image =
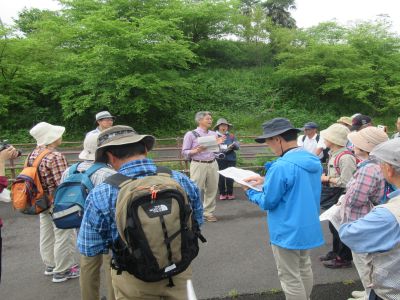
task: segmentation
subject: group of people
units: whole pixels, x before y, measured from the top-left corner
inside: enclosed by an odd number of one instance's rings
[[[383,129],[373,126],[371,118],[359,114],[352,117],[341,117],[337,122],[319,133],[317,123],[307,122],[302,129],[296,128],[286,118],[276,118],[263,123],[263,133],[254,141],[266,144],[278,158],[269,167],[265,176],[255,176],[245,179],[252,185],[262,185],[262,192],[243,186],[249,200],[268,212],[267,219],[270,241],[282,288],[288,300],[309,300],[314,283],[309,250],[325,244],[319,217],[321,204],[325,202],[325,210],[335,204],[341,221],[339,225],[332,222],[329,226],[333,237],[333,250],[320,258],[325,267],[332,268],[350,267],[353,260],[365,290],[355,291],[353,297],[359,299],[400,299],[400,271],[396,266],[400,259],[400,203],[399,192],[394,190],[400,183],[400,139],[396,137],[390,140]],[[173,277],[173,287],[167,279],[147,283],[128,272],[121,272],[112,261],[116,243],[120,235],[117,229],[116,204],[120,190],[106,180],[118,173],[135,179],[157,174],[157,167],[147,154],[154,148],[155,138],[151,135],[140,135],[132,127],[113,124],[115,117],[106,111],[96,114],[97,128],[86,135],[83,150],[78,157],[83,161],[78,166],[78,171],[82,172],[99,162],[106,164],[90,177],[94,187],[86,199],[84,216],[79,230],[57,228],[52,221],[51,210],[40,213],[40,253],[45,267],[44,274],[51,276],[53,283],[79,277],[82,299],[100,299],[100,268],[104,266],[108,299],[186,299],[186,282],[192,275],[191,267]],[[196,129],[187,132],[183,138],[182,153],[190,162],[190,177],[172,170],[171,178],[178,183],[188,196],[195,221],[200,227],[204,221],[215,222],[216,199],[234,200],[233,181],[219,175],[218,170],[237,165],[235,152],[240,146],[232,131],[232,124],[221,117],[213,128],[212,114],[206,110],[195,114]],[[64,127],[41,122],[30,130],[38,145],[29,155],[27,161],[31,163],[45,149],[51,150],[40,162],[39,171],[43,188],[50,198],[56,189],[68,176],[69,170],[65,156],[57,150],[65,131]],[[16,150],[12,146],[0,152],[0,189],[8,185],[4,173],[4,161],[16,157]],[[199,142],[200,137],[214,136],[220,151],[213,152]],[[76,246],[80,254],[80,262],[75,261]],[[320,163],[328,156],[326,168]],[[297,135],[304,130],[304,136]]]

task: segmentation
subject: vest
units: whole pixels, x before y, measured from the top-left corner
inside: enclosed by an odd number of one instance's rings
[[[389,251],[381,253],[374,253],[367,255],[371,257],[370,274],[370,278],[372,285],[371,287],[379,297],[389,300],[399,300],[400,298],[400,243],[397,246]],[[400,197],[392,198],[387,204],[379,205],[389,210],[396,218],[400,226]]]

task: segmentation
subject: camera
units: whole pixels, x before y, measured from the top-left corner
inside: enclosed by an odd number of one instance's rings
[[[8,140],[2,140],[4,141],[0,141],[0,152],[10,147],[12,145],[8,144]],[[16,156],[19,157],[23,154],[22,153],[20,150],[17,150],[18,155]]]

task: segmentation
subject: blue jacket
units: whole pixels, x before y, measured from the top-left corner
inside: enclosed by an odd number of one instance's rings
[[[322,172],[322,167],[318,157],[300,148],[296,148],[286,153],[275,161],[269,169],[261,192],[250,189],[246,192],[250,201],[259,205],[261,209],[268,211],[267,220],[270,236],[270,242],[275,245],[284,248],[294,250],[304,250],[318,247],[324,244],[322,230],[319,219],[321,186],[320,179]]]

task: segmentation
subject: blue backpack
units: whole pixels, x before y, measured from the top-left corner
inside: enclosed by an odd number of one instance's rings
[[[84,208],[84,204],[87,196],[94,186],[90,178],[91,175],[101,168],[108,167],[102,163],[94,163],[90,168],[85,171],[79,172],[78,170],[79,162],[70,167],[69,173],[64,182],[59,185],[55,191],[53,212],[52,216],[55,226],[60,229],[64,229],[79,228],[83,217]]]

